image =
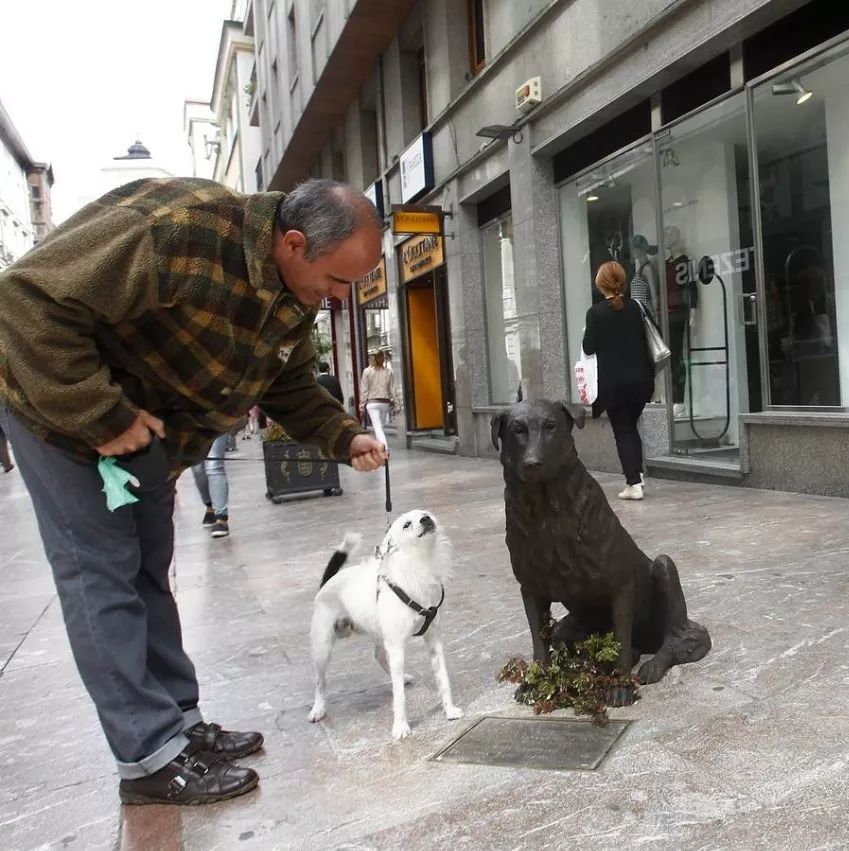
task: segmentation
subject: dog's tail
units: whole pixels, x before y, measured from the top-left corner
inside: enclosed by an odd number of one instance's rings
[[[336,575],[346,562],[350,554],[355,550],[361,539],[360,535],[356,533],[348,532],[331,557],[328,563],[321,580],[320,587],[323,587],[332,577]]]

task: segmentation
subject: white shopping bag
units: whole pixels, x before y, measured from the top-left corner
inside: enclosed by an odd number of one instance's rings
[[[574,365],[574,373],[581,404],[592,405],[596,400],[598,393],[598,375],[596,354],[586,355],[581,347],[580,358]]]

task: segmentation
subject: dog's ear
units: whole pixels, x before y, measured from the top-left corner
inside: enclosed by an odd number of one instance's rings
[[[496,450],[500,450],[499,439],[501,437],[503,428],[506,422],[507,417],[507,413],[499,413],[501,414],[496,414],[491,417],[491,437],[493,446]]]
[[[564,401],[558,403],[572,423],[580,429],[584,427],[586,414],[584,406]]]

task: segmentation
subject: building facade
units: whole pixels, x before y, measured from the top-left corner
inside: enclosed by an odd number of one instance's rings
[[[373,280],[362,282],[350,310],[353,378],[373,348],[389,349],[404,397],[397,438],[409,445],[443,446],[467,455],[493,456],[488,419],[517,396],[578,399],[572,375],[598,264],[611,258],[620,261],[657,319],[673,355],[641,420],[649,474],[849,496],[849,246],[842,213],[849,202],[849,99],[843,77],[849,67],[849,6],[818,0],[648,0],[631,4],[578,0],[421,0],[417,2],[254,0],[246,11],[255,35],[263,185],[284,190],[311,174],[345,179],[366,191],[389,212],[397,203],[435,206],[444,213],[443,233],[413,237],[385,235],[383,260]],[[576,435],[580,453],[592,469],[620,470],[608,421],[602,416]]]
[[[260,133],[257,125],[252,125],[249,111],[253,100],[253,91],[256,85],[253,37],[245,33],[243,22],[228,19],[223,24],[210,107],[218,127],[217,146],[213,179],[239,192],[252,193],[262,189],[260,162]]]
[[[100,168],[100,190],[89,200],[94,200],[104,194],[116,188],[137,180],[151,178],[163,178],[172,177],[173,173],[162,166],[154,157],[151,152],[140,140],[136,140],[127,150],[126,154],[119,155],[114,157]]]
[[[185,100],[184,105],[184,134],[189,150],[192,167],[191,172],[192,176],[207,179],[213,179],[216,155],[219,148],[218,139],[218,125],[209,103],[195,100]]]
[[[0,102],[0,269],[12,264],[31,248],[53,228],[51,202],[51,189],[53,185],[53,174],[52,167],[44,163],[35,162],[7,113]]]

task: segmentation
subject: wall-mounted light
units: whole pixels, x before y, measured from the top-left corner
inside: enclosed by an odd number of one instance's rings
[[[796,95],[796,104],[800,105],[804,103],[813,96],[813,92],[805,88],[798,77],[789,81],[772,84],[772,95]]]
[[[209,139],[205,133],[203,139],[206,160],[207,159],[211,159],[214,154],[218,154],[220,150],[220,142],[219,138]]]
[[[476,132],[476,136],[493,139],[503,140],[512,139],[515,144],[521,143],[523,139],[521,128],[514,125],[505,125],[496,124],[484,126]]]
[[[594,202],[599,200],[599,196],[594,193],[590,193],[586,198],[586,202]]]

